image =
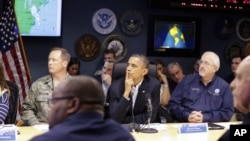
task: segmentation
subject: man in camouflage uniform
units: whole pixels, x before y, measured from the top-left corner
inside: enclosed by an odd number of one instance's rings
[[[70,55],[67,50],[63,49],[64,48],[54,47],[56,48],[52,48],[49,54],[48,59],[48,69],[50,74],[40,78],[33,83],[25,100],[22,106],[23,111],[22,116],[22,120],[23,120],[28,123],[26,124],[32,125],[44,123],[47,123],[48,111],[48,99],[51,98],[54,88],[63,80],[71,76],[67,73],[67,67],[68,63],[70,60]]]

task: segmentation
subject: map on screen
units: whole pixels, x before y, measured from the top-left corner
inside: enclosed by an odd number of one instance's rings
[[[61,18],[62,0],[15,0],[15,8],[17,20],[21,36],[61,36]]]

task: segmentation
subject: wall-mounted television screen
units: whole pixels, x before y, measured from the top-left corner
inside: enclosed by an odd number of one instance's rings
[[[200,30],[200,20],[196,18],[184,17],[173,17],[149,16],[148,40],[147,55],[152,56],[170,56],[191,57],[191,56],[195,57],[199,56],[199,52],[200,50],[199,46]]]
[[[62,4],[62,0],[15,0],[15,10],[17,19],[18,27],[19,25],[20,34],[23,36],[52,36],[56,37],[61,36],[61,20]]]

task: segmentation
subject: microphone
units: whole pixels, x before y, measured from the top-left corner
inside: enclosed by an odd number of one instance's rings
[[[148,111],[147,109],[148,113],[148,116],[151,120],[152,116],[152,107],[151,98],[150,97],[148,98],[147,99],[148,104],[147,102],[147,107]]]
[[[145,128],[141,129],[141,132],[146,133],[155,133],[159,132],[155,129],[150,127],[152,115],[153,108],[151,100],[151,95],[148,93],[145,94],[145,95],[147,103],[146,106],[147,104],[148,119],[147,128]]]
[[[131,123],[128,125],[129,127],[130,132],[136,132],[134,131],[138,132],[140,130],[140,126],[136,123],[135,122],[134,112],[134,108],[133,105],[134,107],[133,97],[133,93],[130,94],[131,103],[132,117],[132,123]]]

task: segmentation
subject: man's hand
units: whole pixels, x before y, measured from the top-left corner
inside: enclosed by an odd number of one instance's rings
[[[124,97],[127,98],[128,98],[131,91],[132,87],[134,84],[134,83],[133,79],[128,76],[128,72],[126,72],[125,82],[125,86]]]
[[[160,81],[161,79],[164,84],[168,84],[167,77],[166,75],[161,72],[163,71],[158,70],[157,73],[160,78]]]
[[[111,83],[112,79],[110,75],[106,74],[102,74],[102,79],[104,82],[105,83],[109,86],[111,85]]]
[[[192,111],[189,116],[188,118],[188,122],[197,123],[201,123],[203,120],[203,113],[202,115],[201,111]]]

